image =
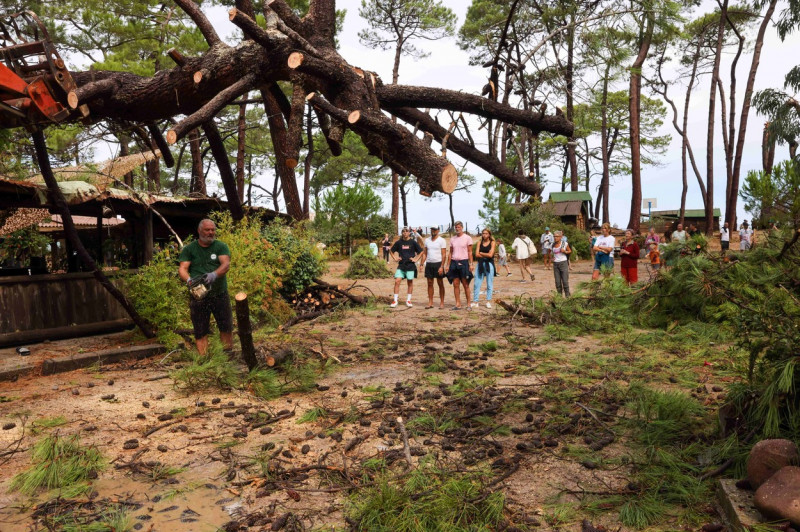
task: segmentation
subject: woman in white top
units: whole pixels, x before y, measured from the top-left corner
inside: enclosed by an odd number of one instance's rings
[[[531,280],[534,280],[534,275],[528,265],[530,254],[528,246],[531,241],[521,229],[511,246],[515,251],[516,258],[520,265],[521,276],[522,276],[521,282],[526,282],[525,277],[526,270]]]
[[[552,256],[554,274],[555,280],[556,292],[566,297],[570,297],[569,280],[569,264],[568,255],[572,252],[567,242],[563,237],[563,231],[557,229],[554,233],[554,243],[552,247]]]
[[[602,270],[605,277],[609,276],[613,270],[614,264],[613,254],[615,246],[615,241],[614,237],[610,235],[611,228],[609,223],[604,223],[601,228],[602,234],[595,242],[593,249],[595,253],[595,260],[592,275],[592,280],[598,279]]]

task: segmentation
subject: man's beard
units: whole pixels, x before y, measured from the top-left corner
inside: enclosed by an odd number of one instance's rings
[[[215,239],[215,237],[208,237],[200,236],[199,239],[200,242],[207,245],[212,244]]]

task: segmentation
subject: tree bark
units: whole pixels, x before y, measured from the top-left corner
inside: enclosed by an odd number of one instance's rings
[[[731,182],[730,193],[726,207],[726,220],[731,228],[736,227],[736,212],[738,200],[742,156],[744,148],[745,138],[755,79],[759,64],[765,33],[775,9],[777,0],[770,0],[768,7],[759,29],[755,42],[749,75],[742,104],[739,129],[734,160],[733,173]]]
[[[236,186],[240,204],[244,202],[245,174],[244,168],[246,143],[246,104],[240,104],[239,109],[237,127],[237,139],[236,178]]]
[[[387,109],[397,116],[416,105],[409,102],[422,97],[426,108],[456,110],[528,128],[534,134],[544,131],[571,136],[574,128],[563,116],[545,116],[537,111],[519,110],[493,100],[437,88],[383,86],[377,74],[351,66],[335,49],[335,2],[331,0],[313,0],[307,15],[301,19],[294,14],[284,0],[270,0],[265,7],[266,26],[259,26],[248,13],[252,13],[247,1],[241,0],[230,14],[231,20],[245,33],[245,40],[232,47],[222,42],[196,4],[189,0],[178,0],[179,6],[191,16],[211,47],[199,57],[186,57],[174,68],[161,70],[151,77],[142,77],[131,73],[93,70],[72,74],[78,88],[70,104],[88,106],[92,120],[108,120],[123,123],[148,123],[183,115],[185,119],[175,126],[168,140],[175,141],[202,123],[207,123],[226,105],[252,88],[262,89],[273,98],[265,97],[271,135],[278,154],[278,171],[289,215],[304,218],[304,208],[300,201],[294,174],[281,159],[288,153],[286,118],[291,116],[290,108],[275,84],[280,81],[300,84],[302,91],[317,92],[346,114],[356,110],[373,118],[368,125],[350,125],[339,119],[332,120],[325,136],[335,155],[344,127],[350,127],[359,134],[367,147],[400,175],[407,171],[419,178],[432,166],[436,171],[450,164],[420,140],[406,136],[407,129],[380,112]],[[498,159],[475,148],[472,143],[461,141],[461,155],[485,168],[500,167]],[[501,179],[527,193],[537,194],[541,189],[518,176]],[[419,189],[425,195],[437,190],[430,179],[423,177]],[[455,152],[456,139],[452,137],[447,145]],[[71,120],[79,120],[77,111]],[[323,130],[328,121],[321,120]]]
[[[235,298],[235,304],[237,320],[237,327],[242,353],[242,358],[247,365],[249,370],[255,369],[258,365],[253,342],[249,306],[246,292],[241,292],[236,294]]]
[[[244,218],[244,214],[237,190],[236,189],[235,177],[228,159],[228,154],[215,123],[212,121],[201,125],[209,144],[214,158],[222,181],[231,215],[234,221],[238,221]]]
[[[269,91],[262,91],[262,94],[270,128],[270,133],[276,158],[276,172],[280,180],[287,212],[292,218],[299,220],[304,219],[304,213],[300,202],[294,170],[287,165],[286,146],[288,141],[286,126],[277,100]]]
[[[707,133],[706,176],[707,201],[705,207],[705,212],[706,234],[711,235],[714,229],[713,222],[714,200],[714,167],[713,161],[714,151],[714,136],[715,110],[717,87],[719,80],[719,72],[725,25],[727,13],[728,0],[724,0],[721,6],[720,15],[720,20],[718,28],[714,64],[712,72],[710,93],[708,123]],[[730,226],[732,230],[736,226]]]
[[[155,334],[152,327],[133,307],[129,300],[110,281],[97,266],[95,262],[91,257],[78,236],[67,202],[59,187],[51,168],[44,133],[40,130],[36,130],[32,134],[36,155],[40,170],[47,187],[54,207],[61,217],[65,235],[71,246],[77,253],[80,259],[89,271],[90,269],[98,281],[121,305],[147,338],[154,338]]]
[[[200,146],[201,139],[198,131],[195,129],[188,133],[191,157],[191,171],[190,194],[200,194],[207,197],[206,184],[204,175],[203,160],[201,153]]]
[[[638,234],[640,226],[642,193],[641,184],[641,149],[640,145],[641,77],[641,70],[649,50],[654,29],[653,15],[648,13],[644,32],[638,54],[631,68],[629,109],[630,119],[631,165],[632,193],[630,217],[628,227]]]

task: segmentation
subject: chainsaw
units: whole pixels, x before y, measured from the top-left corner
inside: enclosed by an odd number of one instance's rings
[[[205,275],[201,275],[190,279],[187,284],[188,286],[189,292],[193,299],[198,301],[203,299],[209,294],[209,284]]]

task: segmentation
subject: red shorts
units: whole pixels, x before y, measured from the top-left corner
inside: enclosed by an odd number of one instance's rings
[[[622,277],[630,284],[638,282],[638,267],[622,267],[621,270]]]

